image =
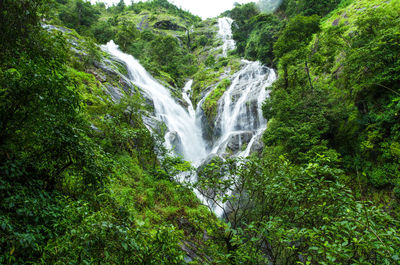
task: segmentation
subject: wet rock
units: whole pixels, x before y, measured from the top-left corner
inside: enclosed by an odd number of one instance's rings
[[[90,127],[92,130],[98,133],[102,133],[102,130],[101,130],[94,125],[92,124],[91,123]]]
[[[262,134],[258,136],[257,137],[254,141],[250,149],[250,154],[255,153],[261,154],[263,151],[264,147],[264,143],[262,138]]]
[[[101,74],[95,70],[93,69],[90,69],[86,70],[86,72],[93,75],[96,79],[97,80],[102,83],[106,82],[107,80],[106,76],[102,74]]]
[[[181,248],[186,254],[185,258],[185,262],[190,263],[188,262],[197,261],[202,261],[206,264],[211,261],[211,258],[205,255],[202,252],[197,245],[192,242],[186,240],[182,240],[181,244]]]
[[[337,79],[339,79],[343,72],[344,67],[345,66],[341,65],[333,72],[334,77]]]
[[[183,151],[184,149],[182,143],[182,141],[178,133],[174,131],[170,132],[168,132],[165,137],[166,142],[168,143],[170,148],[174,150],[176,154],[183,155]]]
[[[335,20],[334,20],[332,24],[332,26],[338,26],[340,21],[340,18],[339,18]]]
[[[106,91],[105,89],[106,93],[110,95],[113,102],[119,102],[124,95],[122,91],[117,87],[113,86],[109,84],[107,84],[105,85]]]
[[[118,74],[115,70],[108,66],[110,63],[111,65],[111,61],[105,58],[103,62],[94,61],[93,65],[97,68],[101,69],[103,71],[108,74],[112,76],[118,76]]]
[[[161,120],[156,118],[156,117],[144,115],[142,115],[142,119],[144,124],[150,131],[154,130],[159,133],[161,133],[160,124],[162,124],[162,122]]]
[[[42,24],[42,27],[47,30],[53,30],[60,31],[64,33],[70,33],[73,32],[69,29],[63,27],[59,27],[52,25],[46,24]]]
[[[123,76],[120,76],[119,84],[120,84],[122,88],[125,92],[127,95],[131,95],[132,90],[133,86],[131,82]]]
[[[233,152],[235,153],[239,151],[241,151],[243,145],[245,145],[249,143],[253,136],[253,134],[251,131],[247,131],[245,132],[239,132],[230,136],[227,143],[227,148]]]
[[[162,20],[164,21],[159,21],[155,23],[153,27],[158,29],[167,30],[173,30],[182,31],[186,30],[185,28],[171,21],[167,20]]]
[[[142,19],[138,26],[137,25],[137,29],[140,31],[144,31],[142,30],[148,29],[149,26],[147,21],[145,24],[145,20],[146,22],[149,16],[147,13]]]

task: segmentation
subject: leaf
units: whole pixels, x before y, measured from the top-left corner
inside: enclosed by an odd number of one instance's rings
[[[126,243],[124,242],[121,243],[121,244],[124,249],[127,250],[128,250],[128,247]]]

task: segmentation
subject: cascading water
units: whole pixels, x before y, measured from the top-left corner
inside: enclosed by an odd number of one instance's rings
[[[168,129],[165,139],[167,147],[175,147],[176,152],[181,155],[187,160],[193,162],[196,167],[209,155],[226,153],[228,146],[231,150],[232,145],[237,145],[237,149],[234,155],[246,157],[250,154],[252,146],[259,138],[266,127],[266,120],[262,117],[261,106],[267,95],[266,88],[271,85],[276,78],[275,72],[257,62],[242,60],[242,69],[232,77],[232,82],[218,103],[218,112],[214,127],[219,129],[216,139],[213,144],[205,142],[202,136],[201,112],[197,111],[201,109],[201,105],[210,92],[205,95],[195,110],[191,102],[189,95],[193,81],[188,81],[182,91],[182,97],[188,106],[187,111],[174,100],[169,91],[152,77],[135,58],[120,51],[114,42],[110,41],[107,45],[102,46],[103,49],[126,64],[130,81],[142,90],[145,95],[154,102],[154,113],[156,117],[164,122]],[[231,25],[233,21],[229,18],[220,18],[218,36],[223,42],[222,48],[223,56],[227,56],[228,51],[235,48],[235,43],[232,37]],[[213,209],[217,216],[221,217],[224,211],[225,204],[220,203],[222,208],[211,203],[196,189],[195,194],[200,198],[202,202],[209,205]],[[197,176],[193,175],[190,181],[196,181]],[[247,146],[243,151],[242,146]]]
[[[258,62],[253,62],[242,60],[244,66],[239,72],[234,75],[232,84],[224,94],[218,103],[218,114],[215,123],[215,127],[220,129],[220,136],[213,148],[211,153],[224,153],[231,141],[239,141],[242,139],[252,139],[244,142],[237,143],[237,148],[241,148],[245,143],[247,146],[245,152],[239,152],[238,155],[243,156],[248,156],[251,147],[254,142],[254,137],[258,137],[266,127],[266,121],[263,117],[261,109],[263,102],[267,95],[266,88],[270,86],[276,78],[275,72],[273,70],[263,66]]]
[[[231,29],[233,21],[232,19],[227,17],[223,17],[218,20],[219,26],[218,37],[222,39],[223,43],[222,48],[223,52],[223,56],[226,57],[229,50],[231,50],[235,48],[235,42],[232,37],[232,31]]]
[[[276,79],[276,75],[273,70],[264,66],[259,62],[254,62],[242,60],[242,69],[234,75],[232,79],[232,83],[219,101],[218,104],[218,112],[214,127],[218,129],[218,138],[214,144],[210,154],[221,154],[225,153],[228,147],[234,145],[240,152],[235,152],[237,156],[248,156],[254,143],[260,136],[266,127],[266,121],[263,117],[261,109],[262,103],[265,99],[267,95],[266,88],[270,86]],[[234,20],[224,17],[219,19],[219,29],[218,36],[223,40],[223,53],[225,57],[228,51],[235,48],[235,43],[232,37],[232,32],[231,27]],[[240,149],[246,145],[246,149],[242,151]]]
[[[260,62],[254,62],[242,60],[242,69],[234,75],[231,84],[218,102],[218,110],[217,117],[214,128],[216,128],[218,137],[213,146],[210,153],[212,155],[226,154],[228,147],[232,153],[233,150],[236,156],[246,157],[251,153],[253,145],[259,140],[263,132],[266,128],[267,121],[263,118],[261,105],[267,96],[267,87],[271,86],[276,79],[276,75],[273,69],[262,66]],[[223,52],[223,56],[227,56],[228,51],[235,48],[235,43],[232,37],[231,25],[233,21],[228,18],[220,18],[218,35],[224,42],[222,46]],[[229,201],[224,202],[211,200],[205,200],[206,204],[211,208],[218,217],[223,217],[226,212],[225,209],[229,209],[231,205]],[[232,191],[229,191],[228,198]],[[201,197],[203,202],[205,197]],[[246,149],[242,150],[245,145]]]
[[[193,105],[190,99],[190,95],[191,87],[193,83],[193,80],[189,80],[186,84],[184,88],[183,87],[182,97],[184,100],[188,105],[188,112],[190,116],[192,119],[196,119],[196,115],[195,111],[193,107]]]
[[[165,123],[168,129],[166,136],[166,142],[168,147],[176,146],[178,151],[186,160],[194,162],[206,156],[205,143],[201,136],[201,128],[196,125],[196,119],[191,115],[180,105],[174,100],[169,91],[152,77],[137,60],[130,55],[124,53],[119,50],[117,45],[112,40],[106,45],[102,46],[103,49],[126,64],[130,79],[132,83],[141,89],[147,96],[153,100],[155,112],[155,115]]]

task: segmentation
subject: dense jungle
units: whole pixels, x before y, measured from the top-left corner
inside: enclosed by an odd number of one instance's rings
[[[133,1],[128,5],[123,0],[113,5],[82,0],[0,0],[0,264],[269,264],[273,265],[312,264],[400,264],[400,0],[262,0],[234,6],[217,17],[204,19],[165,0]]]

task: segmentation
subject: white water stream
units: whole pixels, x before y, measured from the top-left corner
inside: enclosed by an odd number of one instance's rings
[[[155,115],[165,123],[168,129],[166,136],[166,143],[168,147],[173,147],[177,142],[180,143],[179,150],[185,159],[189,161],[196,162],[201,157],[206,157],[205,143],[201,135],[201,128],[196,123],[195,117],[190,114],[179,104],[174,100],[169,91],[151,76],[138,61],[130,55],[124,53],[119,50],[117,45],[112,40],[106,45],[102,46],[103,49],[126,64],[130,80],[144,92],[147,96],[153,100],[155,111]]]
[[[223,56],[226,57],[229,50],[233,50],[235,47],[235,42],[233,39],[232,31],[231,29],[233,21],[232,19],[227,17],[223,17],[218,20],[219,27],[218,36],[223,42],[222,48],[223,50]]]
[[[190,99],[192,80],[188,81],[182,91],[182,96],[188,107],[184,108],[172,97],[168,89],[153,78],[135,58],[120,51],[112,40],[106,45],[101,48],[126,64],[130,81],[142,90],[154,103],[154,113],[156,117],[164,122],[168,129],[165,138],[167,148],[173,148],[187,160],[198,166],[208,156],[212,154],[222,154],[233,146],[238,147],[234,155],[246,157],[250,154],[252,146],[260,137],[266,127],[266,121],[262,116],[261,106],[267,95],[266,88],[270,86],[276,78],[275,72],[257,62],[242,60],[242,69],[232,76],[232,82],[218,103],[218,112],[214,127],[220,128],[214,143],[207,143],[202,137],[202,126],[200,114],[196,110],[200,110],[204,97],[195,110]],[[228,51],[235,48],[235,43],[232,37],[231,25],[233,21],[229,18],[220,18],[218,36],[223,42],[223,56],[227,56]],[[209,205],[218,216],[222,217],[223,209],[209,203],[196,189],[195,192],[202,202]],[[196,181],[197,176],[193,176],[191,181]]]

